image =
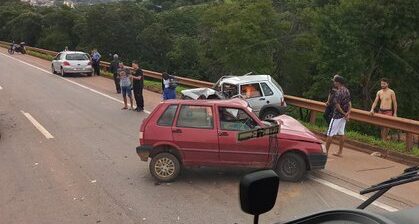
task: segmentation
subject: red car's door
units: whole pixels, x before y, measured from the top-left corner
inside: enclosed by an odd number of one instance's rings
[[[184,157],[183,161],[185,165],[194,165],[217,164],[219,161],[219,154],[217,130],[214,123],[214,115],[212,106],[188,105],[182,105],[177,116],[176,123],[172,128],[173,141],[181,148]]]
[[[245,110],[231,107],[218,107],[218,128],[219,126],[218,134],[220,153],[220,162],[225,164],[240,165],[255,167],[265,167],[268,161],[269,142],[269,138],[268,136],[260,138],[252,139],[240,142],[237,141],[237,136],[238,132],[257,128],[258,124],[253,117],[248,114]]]

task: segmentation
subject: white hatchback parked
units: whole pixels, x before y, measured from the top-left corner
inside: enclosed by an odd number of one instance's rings
[[[59,74],[64,77],[68,74],[72,73],[85,74],[91,77],[93,70],[91,63],[90,57],[87,53],[76,51],[65,51],[58,53],[56,57],[52,61],[51,69],[54,74]]]

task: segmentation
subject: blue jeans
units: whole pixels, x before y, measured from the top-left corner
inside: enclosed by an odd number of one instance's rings
[[[163,100],[176,99],[176,94],[175,89],[167,88],[165,88],[163,92]]]
[[[131,90],[131,86],[121,86],[122,94],[125,98],[127,95],[130,97],[132,96]]]

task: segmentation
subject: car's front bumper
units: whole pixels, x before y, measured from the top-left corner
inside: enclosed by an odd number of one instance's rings
[[[312,153],[307,155],[310,167],[311,170],[320,169],[324,169],[327,161],[327,154],[323,153]]]
[[[153,146],[144,145],[136,147],[136,151],[138,155],[142,161],[148,161],[148,160],[150,153],[150,151],[154,148],[152,147]]]

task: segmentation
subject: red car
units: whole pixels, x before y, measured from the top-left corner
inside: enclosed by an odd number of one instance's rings
[[[322,142],[311,132],[294,119],[285,115],[274,118],[275,122],[282,123],[280,133],[271,137],[267,136],[243,141],[237,141],[237,134],[242,131],[246,131],[269,126],[273,123],[262,121],[252,112],[246,101],[239,99],[229,100],[168,100],[159,104],[141,125],[139,138],[140,144],[136,149],[137,153],[143,162],[151,158],[149,168],[152,175],[157,179],[164,182],[174,180],[180,173],[182,167],[197,166],[235,166],[261,168],[271,168],[277,171],[282,180],[297,181],[303,177],[307,170],[320,169],[324,168],[327,158]],[[272,145],[272,137],[279,143]]]

